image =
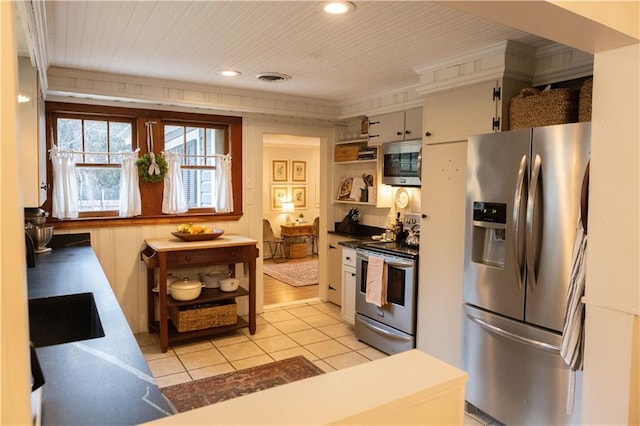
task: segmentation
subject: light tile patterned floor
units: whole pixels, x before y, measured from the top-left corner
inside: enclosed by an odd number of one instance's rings
[[[324,371],[329,372],[378,359],[387,355],[357,340],[354,335],[353,328],[341,320],[340,307],[333,304],[316,301],[310,301],[265,309],[264,313],[257,315],[257,332],[252,336],[246,328],[227,334],[195,342],[172,345],[166,353],[161,353],[158,336],[147,333],[136,334],[136,338],[159,387],[164,387],[264,364],[298,355],[303,355]],[[491,424],[480,416],[465,414],[465,426],[474,426]]]
[[[351,327],[341,320],[340,307],[330,303],[313,301],[271,308],[267,308],[264,313],[257,315],[257,332],[252,337],[247,328],[228,334],[194,342],[172,345],[165,354],[160,351],[157,335],[143,333],[135,335],[159,388],[263,364],[302,354],[325,372],[337,370],[383,357],[387,355],[357,340]]]

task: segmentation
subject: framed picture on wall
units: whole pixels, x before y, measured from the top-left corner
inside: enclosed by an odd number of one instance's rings
[[[306,186],[292,186],[292,199],[295,208],[306,208]]]
[[[288,160],[272,160],[272,182],[288,182]]]
[[[296,160],[292,160],[292,182],[306,182],[306,161]]]
[[[272,210],[282,210],[282,203],[287,200],[288,200],[289,196],[288,186],[273,185],[271,189]]]

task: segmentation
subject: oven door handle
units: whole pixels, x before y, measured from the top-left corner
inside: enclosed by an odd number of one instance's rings
[[[387,256],[382,255],[378,257],[384,258],[384,262],[388,265],[393,267],[402,268],[406,269],[414,266],[413,261],[392,260]],[[357,252],[357,258],[363,260],[368,261],[369,255],[361,252]]]
[[[401,341],[410,341],[411,339],[412,338],[397,335],[374,325],[368,322],[363,322],[362,324],[366,327],[372,329],[373,331],[385,336],[385,337],[396,340]]]
[[[385,259],[385,263],[390,266],[403,269],[407,269],[412,267],[413,266],[412,263],[408,262],[406,263],[404,262],[388,261]]]

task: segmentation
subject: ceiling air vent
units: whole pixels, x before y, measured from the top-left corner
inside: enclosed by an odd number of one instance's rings
[[[291,78],[290,76],[282,73],[272,72],[265,72],[257,75],[257,79],[268,82],[276,82],[288,80]]]

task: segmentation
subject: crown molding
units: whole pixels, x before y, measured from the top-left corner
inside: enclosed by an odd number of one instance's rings
[[[41,1],[22,0],[15,2],[17,10],[21,20],[24,34],[32,63],[38,70],[38,75],[41,91],[44,96],[48,87],[48,80],[46,71],[49,66],[47,39],[47,32],[45,2]]]
[[[348,119],[358,117],[375,115],[423,106],[423,98],[414,85],[383,94],[346,103],[340,104],[340,119]]]
[[[594,75],[593,74],[593,68],[594,62],[593,55],[579,50],[562,45],[555,45],[544,48],[536,50],[534,79],[532,85],[537,86]]]
[[[493,79],[506,78],[530,83],[533,79],[535,49],[517,42],[506,40],[469,53],[449,58],[443,61],[415,70],[420,76],[420,83],[416,89],[423,95],[432,94]]]
[[[52,96],[70,97],[99,100],[161,105],[243,113],[259,113],[318,119],[337,120],[339,116],[339,108],[336,102],[255,91],[241,90],[169,80],[137,77],[62,68],[52,67],[48,69],[49,87],[47,93]]]

